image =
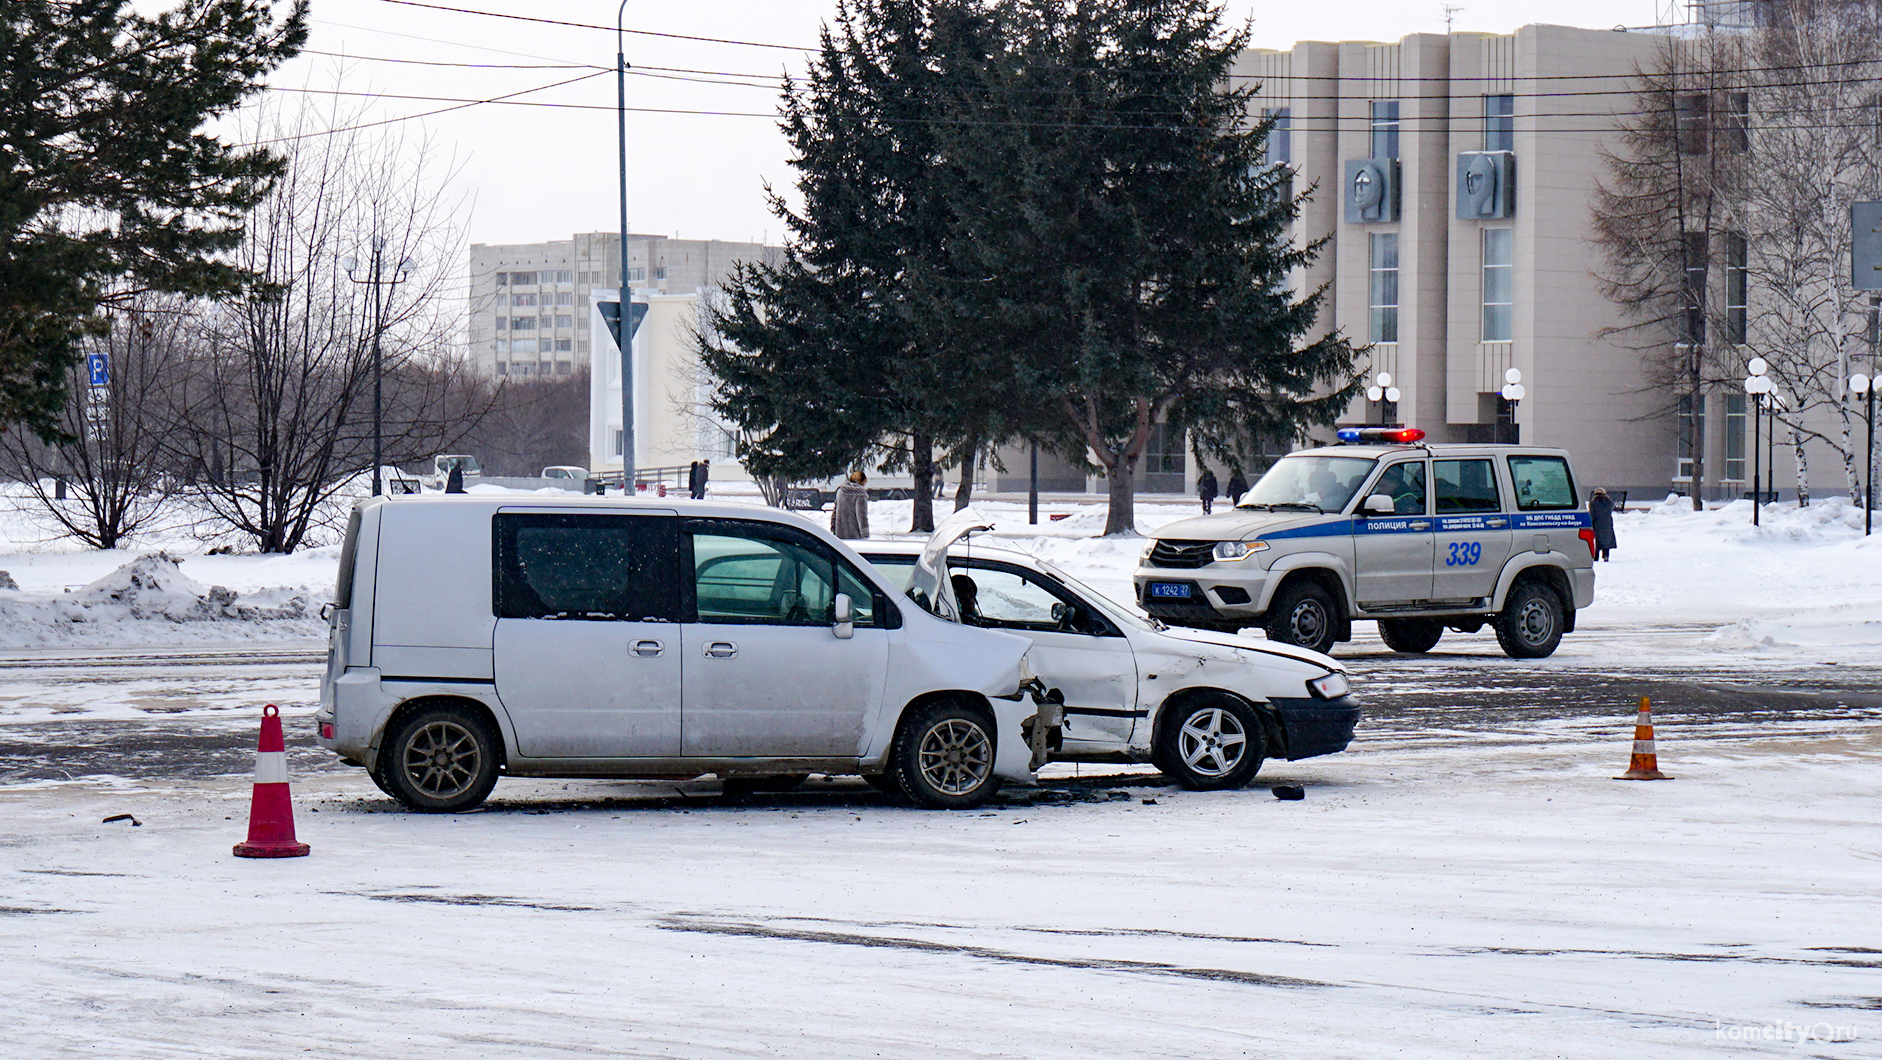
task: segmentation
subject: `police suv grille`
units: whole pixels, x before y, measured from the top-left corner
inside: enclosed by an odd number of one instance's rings
[[[1147,561],[1157,567],[1193,569],[1212,563],[1215,541],[1158,540]]]

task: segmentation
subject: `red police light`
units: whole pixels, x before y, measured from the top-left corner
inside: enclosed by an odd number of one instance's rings
[[[1412,428],[1342,428],[1337,433],[1339,440],[1346,443],[1367,442],[1394,444],[1413,444],[1425,439],[1425,433],[1422,429]]]

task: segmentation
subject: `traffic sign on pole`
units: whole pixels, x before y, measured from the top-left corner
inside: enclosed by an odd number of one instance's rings
[[[1882,291],[1882,202],[1859,202],[1851,204],[1851,282],[1854,289],[1864,291]]]

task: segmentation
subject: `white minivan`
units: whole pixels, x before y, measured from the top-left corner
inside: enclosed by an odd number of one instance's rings
[[[984,802],[1005,780],[1030,781],[1043,738],[1026,731],[1040,709],[1022,694],[1031,681],[1025,637],[948,622],[915,606],[884,576],[825,530],[788,511],[706,502],[474,494],[370,499],[354,508],[344,542],[316,729],[319,743],[368,772],[383,790],[414,810],[451,813],[479,806],[500,777],[693,778],[707,773],[758,783],[814,773],[862,775],[929,808],[968,808]]]

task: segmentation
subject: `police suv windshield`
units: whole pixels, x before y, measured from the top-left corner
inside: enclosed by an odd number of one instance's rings
[[[1375,465],[1373,458],[1312,454],[1301,454],[1283,457],[1239,500],[1237,509],[1286,510],[1333,512],[1343,510]]]

